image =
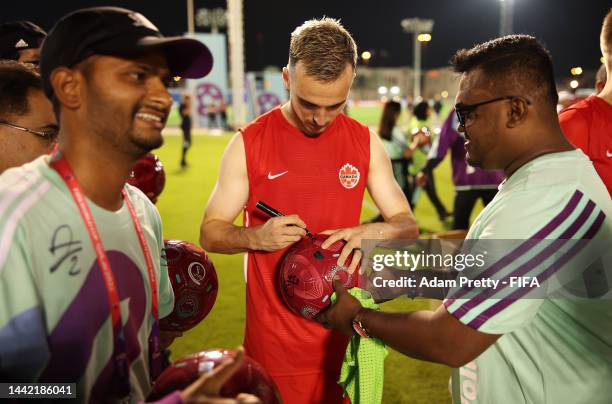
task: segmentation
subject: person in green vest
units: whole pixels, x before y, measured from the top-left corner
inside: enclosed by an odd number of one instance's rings
[[[412,193],[408,199],[413,208],[419,199],[421,187],[417,186],[416,181],[416,176],[423,168],[426,164],[433,134],[433,130],[430,119],[433,111],[427,101],[421,101],[414,106],[412,119],[411,119],[407,136],[407,140],[410,144],[416,136],[425,138],[426,142],[419,142],[420,146],[413,151],[411,163],[408,168],[409,180],[412,185]],[[433,176],[428,178],[423,188],[425,192],[435,208],[440,220],[443,221],[450,215],[438,196]]]
[[[401,114],[401,103],[394,101],[387,101],[384,105],[378,128],[378,133],[381,139],[383,146],[391,161],[394,176],[396,181],[406,196],[410,204],[412,192],[411,184],[408,180],[408,169],[410,162],[412,154],[430,140],[423,134],[414,137],[409,144],[406,141],[406,137],[398,125],[398,121]],[[383,217],[380,214],[370,221],[383,221]]]

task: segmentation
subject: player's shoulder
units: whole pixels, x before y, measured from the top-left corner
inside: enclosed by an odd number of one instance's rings
[[[247,137],[256,136],[263,133],[265,128],[271,123],[276,122],[283,119],[282,114],[280,107],[275,107],[269,111],[259,116],[238,130],[242,137]]]
[[[590,96],[571,105],[559,112],[559,121],[564,131],[571,131],[571,129],[575,127],[579,128],[583,127],[587,127],[593,113],[594,108],[598,105],[599,98],[595,96]]]
[[[599,98],[595,96],[590,96],[588,97],[568,106],[559,112],[560,119],[566,119],[569,117],[587,117],[591,114],[591,110],[597,105]]]
[[[590,112],[585,108],[570,106],[559,113],[559,123],[564,133],[568,138],[572,139],[578,136],[587,136],[588,134],[590,117]]]
[[[581,111],[583,112],[593,107],[598,102],[599,98],[595,96],[589,96],[575,103],[570,105],[561,111],[560,115],[568,112],[575,111]]]

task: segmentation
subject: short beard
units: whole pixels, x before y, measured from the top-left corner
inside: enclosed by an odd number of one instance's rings
[[[87,84],[89,88],[90,105],[96,106],[94,110],[90,111],[91,117],[88,121],[92,123],[92,128],[95,135],[109,144],[114,149],[133,158],[140,158],[150,151],[158,148],[163,145],[163,138],[161,135],[151,138],[145,136],[141,136],[135,131],[134,122],[137,114],[141,107],[140,105],[134,107],[130,115],[132,121],[128,128],[124,131],[111,120],[101,120],[100,117],[116,116],[122,111],[117,111],[112,108],[113,102],[105,100],[104,92],[100,90],[95,82],[91,78],[91,72],[86,68],[84,74],[89,77]],[[123,132],[124,136],[127,135],[125,139],[118,132]]]
[[[141,156],[151,151],[159,148],[163,145],[164,141],[163,137],[160,135],[159,137],[153,138],[144,139],[138,136],[132,131],[131,131],[129,136],[130,144]]]

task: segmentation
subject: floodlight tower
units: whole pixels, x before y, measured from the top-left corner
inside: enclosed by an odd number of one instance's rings
[[[513,33],[513,20],[514,0],[500,0],[500,36],[509,35]]]
[[[193,0],[187,0],[187,15],[188,29],[188,33],[192,34],[195,32],[194,21],[194,7]]]
[[[414,78],[414,85],[413,94],[415,102],[421,95],[421,42],[428,42],[432,39],[430,33],[432,32],[434,21],[430,19],[410,18],[401,20],[401,25],[404,31],[405,32],[413,34],[413,56]]]
[[[227,7],[230,56],[230,73],[232,92],[233,124],[236,129],[242,126],[246,123],[246,107],[244,97],[245,92],[244,85],[245,76],[244,49],[243,5],[243,0],[227,0]]]
[[[212,33],[218,33],[220,28],[224,28],[228,25],[227,16],[227,12],[222,8],[206,9],[208,8],[200,8],[196,13],[195,17],[196,21],[196,25],[200,27],[210,28]]]

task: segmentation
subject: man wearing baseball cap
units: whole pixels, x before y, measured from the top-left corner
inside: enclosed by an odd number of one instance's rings
[[[0,25],[0,59],[8,59],[28,63],[38,64],[39,58],[39,49],[43,40],[46,36],[46,32],[37,25],[29,21],[21,20],[5,23]]]
[[[212,68],[212,55],[204,44],[193,39],[163,36],[151,22],[137,12],[113,7],[101,7],[77,10],[60,19],[49,33],[42,48],[40,63],[43,88],[57,115],[60,129],[58,150],[50,156],[43,156],[21,167],[8,170],[0,177],[0,237],[3,241],[0,256],[0,376],[3,381],[75,383],[77,402],[137,402],[146,399],[154,379],[160,372],[161,350],[173,340],[160,335],[158,320],[173,311],[173,295],[162,254],[163,238],[159,213],[143,193],[125,183],[135,162],[148,152],[163,145],[162,131],[173,102],[166,86],[172,76],[195,78],[205,76]],[[191,401],[205,389],[189,389],[168,396],[166,402]]]

